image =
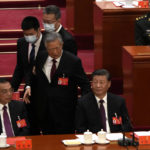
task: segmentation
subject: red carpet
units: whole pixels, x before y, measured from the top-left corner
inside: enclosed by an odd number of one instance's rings
[[[12,75],[13,74],[16,63],[16,53],[15,52],[13,53],[0,53],[0,76],[7,75]]]
[[[17,39],[0,39],[0,52],[11,52],[9,51],[13,52],[16,52],[17,48]]]

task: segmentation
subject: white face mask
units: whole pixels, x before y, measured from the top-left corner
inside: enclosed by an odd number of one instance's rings
[[[29,36],[24,36],[26,41],[33,44],[34,43],[36,42],[37,38],[37,36],[35,35],[31,35]]]
[[[43,23],[44,28],[46,32],[56,31],[55,30],[55,24],[51,24]]]

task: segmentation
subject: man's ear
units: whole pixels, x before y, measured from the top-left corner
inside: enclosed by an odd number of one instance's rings
[[[92,90],[92,81],[90,81],[90,84]]]
[[[109,89],[111,86],[111,81],[109,81]]]
[[[61,18],[60,18],[56,20],[58,21],[57,22],[61,23]]]

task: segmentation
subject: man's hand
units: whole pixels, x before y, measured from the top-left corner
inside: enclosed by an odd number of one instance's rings
[[[23,98],[23,100],[26,104],[30,103],[29,97],[31,96],[31,88],[26,88]]]
[[[32,72],[35,76],[36,74],[36,69],[34,65],[33,67]]]

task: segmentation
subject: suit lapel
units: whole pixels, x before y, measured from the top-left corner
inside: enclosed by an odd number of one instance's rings
[[[38,51],[37,56],[39,55],[40,51],[45,50],[47,49],[45,47],[44,44],[43,34],[42,37]]]
[[[110,131],[112,131],[112,111],[111,111],[113,106],[111,96],[108,92],[107,94],[107,103],[108,117],[108,122],[110,127]]]
[[[23,54],[25,59],[25,63],[26,61],[29,65],[28,54],[29,43],[25,41],[24,44],[25,45],[21,47],[23,47]]]
[[[91,95],[90,102],[91,100],[90,105],[91,109],[93,112],[93,114],[97,117],[95,118],[99,118],[98,120],[100,121],[100,111],[98,106],[97,101],[94,94],[92,92]]]
[[[48,57],[48,54],[45,50],[45,54],[44,52],[43,56],[41,60],[41,64],[40,62],[39,68],[41,71],[43,78],[45,78],[48,83],[49,83],[49,82],[44,72],[43,71],[44,66],[46,61]]]
[[[61,72],[62,74],[65,63],[65,53],[63,52],[59,63],[58,68],[57,68],[53,78],[54,80],[56,76],[59,76],[57,75]]]
[[[17,127],[16,123],[17,119],[16,116],[17,118],[15,111],[14,112],[15,108],[12,101],[7,105],[9,105],[9,109],[11,120],[12,125],[14,133],[16,136]]]
[[[2,127],[1,116],[0,119],[0,133],[4,132],[2,131]]]
[[[94,132],[100,130],[101,130],[102,126],[100,115],[100,110],[98,106],[97,101],[94,94],[91,92],[91,97],[89,99],[90,103],[89,101],[89,107],[90,105],[89,109],[91,113],[90,112],[89,116],[90,114],[93,121],[94,123],[95,121],[95,125],[93,129]]]

